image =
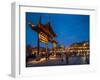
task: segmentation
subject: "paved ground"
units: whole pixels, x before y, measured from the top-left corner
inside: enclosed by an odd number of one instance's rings
[[[27,67],[34,67],[35,66],[77,65],[77,64],[89,64],[86,62],[86,57],[74,56],[68,58],[68,61],[67,61],[66,56],[64,54],[63,57],[57,57],[57,56],[50,56],[48,60],[46,60],[46,58],[42,58],[39,61],[36,61],[36,60],[32,60],[27,63]],[[68,63],[67,63],[68,62]]]
[[[62,62],[62,58],[54,56],[50,56],[48,60],[45,59],[47,58],[41,58],[40,61],[33,60],[28,62],[28,66],[48,66],[61,64],[66,64],[66,61],[64,59]]]

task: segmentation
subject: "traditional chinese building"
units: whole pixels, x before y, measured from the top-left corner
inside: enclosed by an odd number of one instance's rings
[[[38,41],[37,46],[38,50],[37,51],[37,55],[41,54],[40,53],[40,42],[44,43],[45,45],[46,43],[46,48],[45,46],[46,50],[47,55],[48,53],[48,43],[50,42],[52,44],[52,48],[53,52],[52,54],[55,54],[56,49],[55,51],[56,47],[56,45],[57,43],[55,39],[56,36],[57,38],[57,36],[53,30],[51,25],[50,21],[47,21],[46,24],[42,24],[41,21],[41,16],[40,19],[37,25],[35,25],[31,22],[29,22],[29,25],[33,31],[37,32],[38,36]]]

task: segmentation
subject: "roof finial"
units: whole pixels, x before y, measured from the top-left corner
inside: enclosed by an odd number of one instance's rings
[[[41,22],[41,16],[40,14],[39,21],[38,23],[40,24]]]

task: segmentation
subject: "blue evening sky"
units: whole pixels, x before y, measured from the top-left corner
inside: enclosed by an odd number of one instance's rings
[[[82,15],[76,14],[78,15],[72,14],[60,14],[44,13],[36,13],[26,12],[26,45],[30,45],[31,44],[33,46],[37,46],[37,33],[35,32],[29,27],[28,22],[33,21],[31,22],[35,25],[37,25],[41,15],[41,21],[43,24],[47,24],[45,23],[49,20],[51,24],[53,30],[57,35],[57,37],[55,38],[59,45],[60,44],[61,44],[65,46],[66,47],[73,43],[77,42],[88,41],[89,41],[89,15]],[[45,46],[45,44],[43,43],[41,43],[41,46]],[[49,47],[51,47],[51,43],[49,43]]]

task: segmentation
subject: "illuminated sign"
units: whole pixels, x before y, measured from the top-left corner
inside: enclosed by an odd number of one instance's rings
[[[39,34],[39,41],[44,43],[48,43],[48,37],[45,33],[41,32]]]

